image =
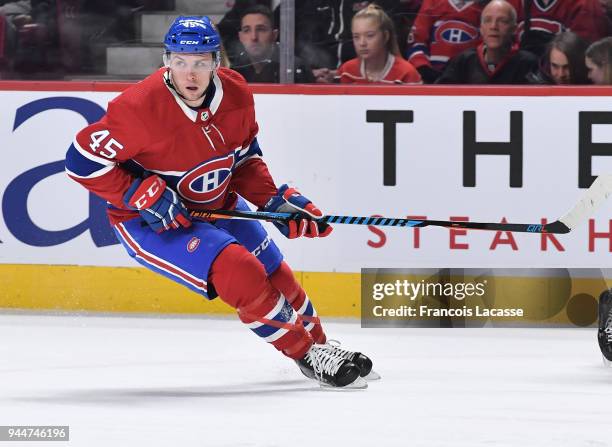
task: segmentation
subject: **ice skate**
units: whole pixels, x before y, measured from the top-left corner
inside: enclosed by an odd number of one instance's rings
[[[362,353],[346,350],[340,348],[340,342],[336,340],[328,340],[327,344],[333,348],[335,352],[339,353],[342,357],[356,364],[361,370],[360,376],[369,381],[378,380],[382,377],[377,372],[372,369],[373,365],[371,359]]]
[[[611,290],[606,290],[600,295],[599,304],[599,314],[598,341],[600,349],[602,353],[604,365],[611,367],[612,365],[612,295]]]
[[[304,375],[309,378],[318,381],[324,387],[328,387],[348,389],[360,389],[367,388],[367,383],[360,375],[361,372],[359,366],[347,359],[339,352],[329,345],[314,344],[302,359],[295,360]]]

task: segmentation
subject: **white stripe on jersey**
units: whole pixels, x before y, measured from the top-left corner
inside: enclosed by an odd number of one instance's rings
[[[115,168],[115,165],[109,165],[97,171],[95,171],[91,174],[87,176],[85,176],[79,175],[71,171],[66,167],[65,170],[71,177],[83,179],[90,179],[102,176],[103,175]]]
[[[244,162],[257,158],[262,158],[260,155],[256,154],[248,157],[246,157],[244,158],[235,164],[235,167],[237,167],[241,166]]]
[[[437,56],[433,55],[435,56],[430,56],[430,61],[437,62],[441,62],[445,63],[448,62],[449,58],[450,57],[444,56]]]
[[[89,160],[93,161],[100,164],[104,166],[115,165],[115,162],[95,155],[83,149],[75,139],[73,142],[74,147],[76,148],[80,155],[81,155]]]
[[[158,174],[170,176],[182,177],[187,171],[166,171],[150,169],[147,169],[148,172],[152,172]]]
[[[216,113],[221,103],[224,94],[223,89],[222,83],[219,77],[215,73],[213,76],[213,82],[215,86],[215,92],[209,108],[212,114]]]

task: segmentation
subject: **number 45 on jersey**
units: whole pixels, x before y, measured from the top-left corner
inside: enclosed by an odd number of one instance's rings
[[[92,151],[103,157],[111,159],[116,157],[117,151],[123,149],[123,145],[116,140],[110,136],[110,132],[107,130],[102,130],[91,133],[91,142],[89,146]],[[105,140],[107,140],[102,149],[98,151],[100,147]]]

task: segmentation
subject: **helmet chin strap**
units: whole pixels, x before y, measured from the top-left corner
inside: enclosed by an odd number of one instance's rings
[[[190,100],[183,96],[176,88],[172,82],[171,77],[172,79],[172,73],[169,67],[166,68],[168,76],[165,78],[165,82],[167,86],[173,90],[179,97],[185,101],[196,101],[194,100]],[[208,89],[209,88],[205,89],[201,96],[196,99],[201,99],[205,96]],[[212,82],[214,74],[214,71],[211,72],[210,82]]]

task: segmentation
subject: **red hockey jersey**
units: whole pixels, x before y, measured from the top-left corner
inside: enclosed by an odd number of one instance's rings
[[[480,1],[452,0],[424,0],[416,18],[408,38],[407,59],[417,68],[427,65],[441,71],[449,60],[456,55],[467,49],[477,46],[480,37],[479,28],[480,16],[483,8]]]
[[[107,114],[98,122],[90,125],[78,133],[66,156],[66,169],[69,176],[110,203],[109,215],[113,224],[137,215],[136,211],[128,210],[123,203],[123,196],[135,177],[152,173],[160,176],[179,194],[187,207],[193,209],[210,209],[232,207],[235,201],[234,191],[261,207],[277,190],[262,158],[256,137],[258,128],[255,118],[253,97],[244,80],[237,72],[221,68],[211,81],[204,104],[198,111],[188,107],[167,83],[167,71],[163,68],[130,88],[109,103]]]
[[[341,83],[365,83],[388,84],[421,84],[422,82],[420,75],[414,66],[410,63],[399,57],[398,58],[390,54],[384,69],[381,75],[381,79],[377,81],[367,79],[364,62],[358,58],[351,59],[340,66],[338,70],[337,77],[339,77]]]
[[[532,0],[531,13],[531,30],[549,33],[554,35],[570,29],[584,39],[592,42],[607,36],[608,26],[606,16],[599,0]],[[519,39],[525,27],[525,0],[508,0],[517,10],[519,21]]]

